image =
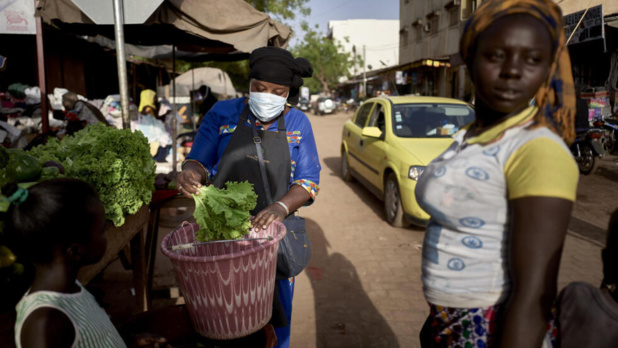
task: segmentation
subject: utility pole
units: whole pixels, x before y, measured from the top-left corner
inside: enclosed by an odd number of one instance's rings
[[[354,71],[354,78],[356,78],[357,74],[357,60],[356,51],[356,47],[354,44],[352,47],[353,57],[354,67],[353,65]]]
[[[367,90],[366,81],[367,83],[366,74],[366,48],[364,44],[363,47],[363,90],[365,98],[366,100],[367,98]]]
[[[114,0],[113,3],[114,21],[114,25],[116,48],[117,63],[118,69],[119,89],[121,102],[122,118],[123,129],[130,129],[129,108],[129,100],[128,89],[127,74],[125,50],[124,41],[125,43],[124,32],[124,23],[123,0]]]

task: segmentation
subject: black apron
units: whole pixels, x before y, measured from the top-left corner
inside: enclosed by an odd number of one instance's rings
[[[254,185],[254,190],[258,197],[256,208],[250,212],[253,216],[268,206],[265,190],[261,175],[252,129],[255,125],[255,117],[249,114],[249,108],[247,104],[241,114],[236,128],[228,144],[223,153],[218,165],[217,173],[211,183],[218,188],[223,188],[228,181],[248,181]],[[261,144],[266,171],[273,201],[277,201],[287,193],[291,172],[291,162],[283,113],[278,119],[278,131],[257,130],[258,135],[261,139]],[[288,325],[283,307],[279,299],[278,286],[278,281],[276,281],[273,303],[273,313],[270,323],[275,327],[283,327]],[[249,116],[252,126],[246,125]]]
[[[228,181],[247,181],[253,184],[255,192],[258,196],[256,208],[250,212],[253,216],[268,206],[265,190],[261,175],[256,148],[251,127],[246,124],[249,116],[253,118],[250,123],[254,124],[255,120],[253,115],[249,115],[249,107],[246,106],[241,114],[236,128],[226,148],[223,153],[218,165],[217,173],[212,181],[213,185],[218,188],[223,188]],[[283,115],[278,118],[278,128],[276,132],[264,130],[258,130],[258,134],[261,139],[261,144],[265,166],[271,191],[271,196],[275,202],[287,194],[291,172],[290,155]]]

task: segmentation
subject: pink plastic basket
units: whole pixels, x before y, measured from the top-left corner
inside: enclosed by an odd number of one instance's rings
[[[278,246],[286,231],[285,225],[275,220],[267,230],[252,231],[242,239],[230,241],[217,241],[209,243],[194,242],[195,233],[199,228],[198,224],[185,222],[163,239],[161,246],[162,252],[171,259],[182,292],[195,329],[201,335],[209,338],[223,340],[245,337],[263,328],[271,318],[275,280]]]

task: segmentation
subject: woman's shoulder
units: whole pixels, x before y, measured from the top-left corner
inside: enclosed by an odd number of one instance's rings
[[[570,151],[568,147],[560,136],[545,126],[533,126],[519,129],[513,129],[511,136],[504,137],[503,142],[508,143],[508,147],[512,150],[509,152],[514,153],[524,147],[534,147],[541,146],[540,144],[548,145],[552,150],[561,149],[565,152],[570,154]]]
[[[312,127],[308,117],[301,111],[295,108],[291,108],[289,112],[285,116],[286,128],[297,128]]]
[[[526,131],[527,135],[523,138],[529,141],[533,141],[537,139],[545,139],[550,141],[558,147],[563,149],[565,151],[570,154],[569,148],[564,141],[561,136],[556,133],[548,128],[549,127],[541,126],[527,130]]]
[[[218,113],[223,112],[235,112],[239,110],[239,108],[241,112],[244,107],[244,98],[240,97],[242,98],[237,98],[218,101],[213,105],[212,109],[217,111]]]

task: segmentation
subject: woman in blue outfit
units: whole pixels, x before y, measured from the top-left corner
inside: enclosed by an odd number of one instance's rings
[[[302,78],[312,76],[312,68],[309,62],[303,58],[295,58],[288,51],[273,47],[264,47],[254,50],[250,57],[250,95],[248,99],[241,98],[217,102],[203,119],[191,151],[184,163],[177,179],[179,190],[189,198],[200,186],[206,184],[222,187],[229,181],[248,181],[252,183],[258,198],[257,207],[250,213],[255,217],[252,222],[255,228],[267,228],[273,220],[282,221],[299,208],[312,203],[318,192],[320,166],[312,128],[307,116],[290,106],[298,103],[299,88],[303,83]],[[294,278],[276,280],[272,319],[270,323],[275,329],[279,347],[289,347],[289,342]],[[260,172],[254,139],[252,125],[257,126],[262,148],[273,204],[268,204]]]

